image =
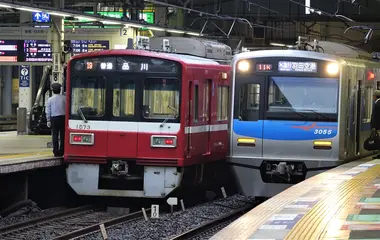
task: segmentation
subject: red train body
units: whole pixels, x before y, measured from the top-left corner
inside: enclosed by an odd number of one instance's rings
[[[227,117],[230,80],[230,67],[205,58],[177,54],[159,53],[142,50],[108,50],[74,56],[69,62],[67,72],[67,104],[65,150],[64,158],[67,165],[67,179],[70,186],[80,195],[131,197],[163,198],[182,185],[185,178],[195,181],[202,181],[204,164],[225,160],[228,149]]]

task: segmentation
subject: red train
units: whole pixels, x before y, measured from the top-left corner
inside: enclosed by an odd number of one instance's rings
[[[164,198],[187,181],[191,183],[204,180],[205,167],[212,168],[213,164],[224,160],[228,151],[227,114],[229,103],[229,88],[231,80],[230,67],[209,59],[181,54],[174,54],[132,49],[133,50],[106,50],[74,56],[68,64],[66,84],[67,90],[66,141],[64,158],[67,165],[67,181],[77,194],[92,196],[138,197],[151,198]]]

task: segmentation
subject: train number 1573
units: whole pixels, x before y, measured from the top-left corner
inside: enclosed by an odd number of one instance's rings
[[[90,130],[90,125],[76,125],[76,128],[82,130]]]
[[[332,130],[324,129],[315,129],[314,132],[314,134],[319,135],[330,135],[332,134]]]

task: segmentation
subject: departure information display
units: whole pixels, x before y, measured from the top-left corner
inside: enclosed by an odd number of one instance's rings
[[[278,70],[281,72],[311,72],[316,73],[317,71],[317,63],[315,62],[299,62],[283,61],[279,61],[278,66]]]
[[[102,50],[109,50],[109,41],[101,40],[71,40],[71,45],[73,52],[74,55],[82,53],[91,52]]]
[[[18,58],[18,41],[16,40],[0,40],[0,62],[17,62]]]
[[[48,62],[52,61],[52,53],[51,44],[50,44],[45,40],[25,40],[24,42],[25,62]]]

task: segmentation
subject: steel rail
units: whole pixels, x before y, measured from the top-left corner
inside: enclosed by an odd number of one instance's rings
[[[13,224],[2,227],[0,227],[0,236],[3,235],[8,234],[12,232],[17,231],[21,229],[28,228],[38,224],[57,219],[63,217],[72,215],[87,211],[91,209],[94,209],[96,207],[93,205],[86,205],[80,207],[62,211],[44,216]]]
[[[113,227],[114,226],[120,224],[143,217],[144,217],[143,212],[144,211],[139,211],[137,212],[136,212],[119,217],[115,218],[105,221],[98,223],[100,224],[95,224],[84,228],[71,232],[68,233],[55,238],[53,238],[53,240],[57,240],[70,239],[76,238],[95,233],[99,231],[100,231],[100,225],[102,225],[103,224],[105,228]],[[150,208],[145,210],[147,215],[150,213],[151,209]]]
[[[251,204],[248,205],[243,207],[235,210],[208,222],[207,222],[203,224],[184,233],[183,233],[171,238],[170,240],[189,239],[204,232],[228,221],[234,217],[238,216],[240,214],[250,210],[255,206]]]

